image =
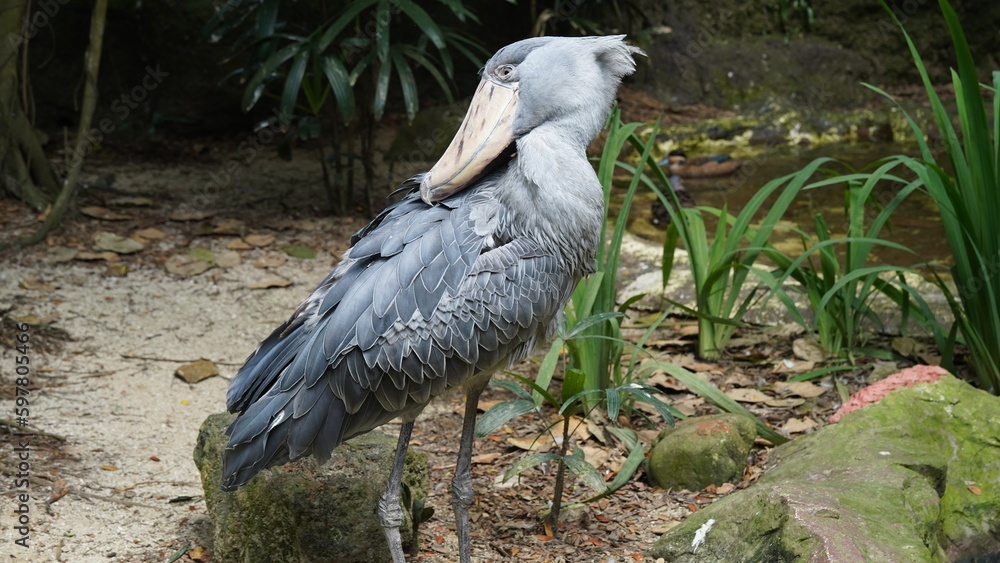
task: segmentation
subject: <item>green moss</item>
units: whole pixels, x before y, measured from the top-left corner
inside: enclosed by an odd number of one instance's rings
[[[383,493],[395,447],[395,440],[379,432],[372,432],[348,441],[336,449],[329,463],[321,467],[311,458],[263,471],[240,490],[233,493],[220,491],[222,453],[226,444],[225,429],[233,419],[233,414],[211,415],[203,424],[193,458],[201,472],[208,507],[216,526],[214,550],[219,561],[276,562],[327,561],[360,562],[387,560],[389,556],[375,510],[379,498]],[[428,494],[427,455],[410,449],[403,480],[418,497]],[[401,532],[405,544],[413,533],[408,519]]]
[[[647,555],[675,561],[717,560],[722,561],[767,560],[745,557],[772,549],[807,560],[944,561],[996,552],[1000,546],[1000,493],[993,484],[1000,482],[1000,400],[947,375],[940,382],[896,390],[880,402],[845,417],[841,422],[781,446],[771,452],[769,469],[753,486],[715,502],[663,536]],[[719,522],[695,557],[690,545],[696,530],[711,518]]]

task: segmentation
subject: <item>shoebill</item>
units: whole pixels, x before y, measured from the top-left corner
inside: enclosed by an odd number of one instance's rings
[[[223,490],[235,490],[264,469],[312,454],[324,462],[338,444],[399,417],[403,422],[387,488],[377,509],[395,563],[404,562],[399,531],[404,516],[399,503],[402,470],[414,419],[433,398],[461,385],[468,396],[451,492],[462,563],[470,562],[469,507],[473,497],[470,462],[478,398],[492,374],[524,358],[552,335],[577,281],[594,270],[604,202],[602,190],[585,150],[604,125],[622,78],[635,70],[633,55],[642,51],[625,43],[622,36],[574,38],[544,37],[524,40],[500,49],[483,67],[480,82],[460,130],[434,167],[404,184],[405,195],[353,236],[342,261],[280,327],[259,345],[231,382],[227,397],[229,411],[241,413],[228,429],[229,442],[224,456]]]

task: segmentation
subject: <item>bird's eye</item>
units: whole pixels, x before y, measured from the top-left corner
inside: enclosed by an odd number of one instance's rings
[[[508,80],[513,77],[514,71],[514,65],[500,65],[495,71],[497,77],[503,80]]]

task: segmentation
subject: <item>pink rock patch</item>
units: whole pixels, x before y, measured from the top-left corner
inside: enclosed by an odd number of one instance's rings
[[[919,383],[933,383],[949,372],[938,366],[918,365],[903,370],[857,392],[832,415],[828,421],[832,424],[838,422],[844,415],[860,409],[869,404],[878,402],[890,392],[901,387],[910,387]]]

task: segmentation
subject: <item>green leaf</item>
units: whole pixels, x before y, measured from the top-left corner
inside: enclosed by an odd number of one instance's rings
[[[347,121],[353,117],[355,108],[355,101],[352,82],[346,68],[341,60],[331,55],[327,55],[320,58],[322,70],[333,93],[338,109],[343,120]]]
[[[344,9],[328,27],[321,32],[317,47],[317,52],[324,52],[334,39],[362,12],[378,2],[380,0],[352,0],[345,5]]]
[[[315,250],[307,246],[301,245],[289,245],[281,247],[284,253],[291,257],[303,259],[315,259],[317,255]]]
[[[189,250],[189,256],[198,260],[213,263],[216,261],[216,257],[214,253],[210,250],[206,248],[193,248]]]
[[[607,486],[600,472],[592,465],[583,458],[572,455],[562,458],[567,468],[575,475],[579,478],[589,487],[599,494],[607,491]]]
[[[447,46],[441,31],[432,18],[421,8],[415,3],[410,0],[396,0],[396,3],[399,7],[418,27],[422,35],[428,37],[435,46],[442,51],[446,50]]]
[[[504,474],[503,480],[508,481],[513,477],[520,474],[524,471],[542,463],[556,461],[562,459],[554,453],[544,452],[530,455],[522,459],[516,463],[507,471]]]
[[[383,115],[387,100],[392,67],[392,61],[389,59],[382,63],[379,68],[377,78],[375,94],[374,109],[375,119],[380,120]]]
[[[552,342],[549,349],[540,365],[534,382],[540,387],[546,389],[548,388],[558,363],[564,343],[563,339],[558,337]],[[541,405],[544,398],[539,392],[533,392],[533,400],[536,405]]]
[[[280,111],[282,115],[293,115],[294,109],[305,70],[309,60],[309,51],[303,50],[298,53],[285,81],[281,99]]]
[[[535,406],[532,401],[521,399],[516,400],[506,401],[496,405],[480,416],[476,424],[475,433],[476,437],[485,437],[499,428],[514,418],[535,410]]]
[[[409,121],[412,122],[419,108],[417,87],[411,67],[402,53],[397,50],[393,50],[392,55],[393,61],[396,67],[403,93],[404,104]]]
[[[569,403],[568,399],[576,395],[584,390],[584,383],[586,379],[586,375],[582,370],[576,369],[567,369],[564,375],[563,385],[562,389],[563,407],[566,408]]]

